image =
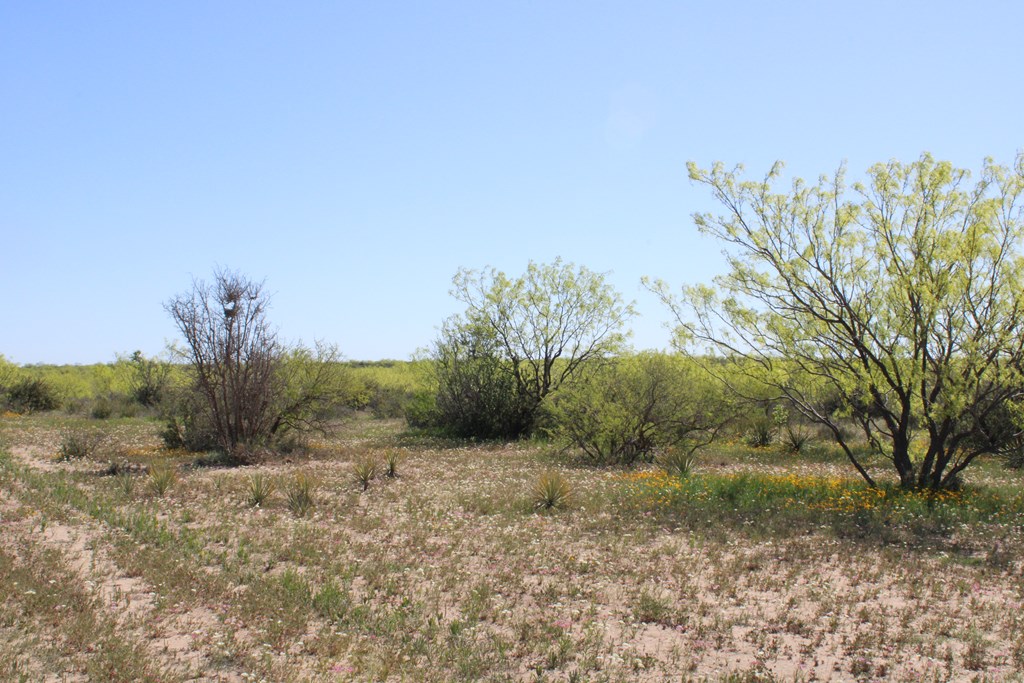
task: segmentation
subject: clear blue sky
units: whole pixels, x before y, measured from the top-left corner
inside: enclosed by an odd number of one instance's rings
[[[666,313],[638,284],[644,274],[679,284],[709,280],[721,267],[719,246],[697,235],[689,214],[715,208],[706,192],[688,182],[684,163],[741,162],[756,176],[780,158],[792,174],[813,178],[847,160],[854,176],[875,161],[916,159],[923,150],[975,170],[986,155],[1008,164],[1024,145],[1023,42],[1024,2],[227,2],[0,2],[0,353],[16,363],[110,362],[118,352],[158,353],[178,335],[162,303],[220,265],[263,279],[274,294],[271,318],[286,339],[334,342],[349,359],[405,358],[434,339],[440,321],[460,308],[447,292],[457,268],[493,265],[511,274],[557,257],[611,273],[611,282],[642,314],[633,327],[638,349],[667,346]]]

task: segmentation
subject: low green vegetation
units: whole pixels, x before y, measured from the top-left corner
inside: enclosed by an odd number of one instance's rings
[[[864,482],[843,476],[759,471],[744,471],[683,477],[663,471],[644,471],[621,474],[629,490],[630,499],[639,509],[660,514],[675,520],[686,518],[714,523],[753,525],[778,532],[794,532],[826,522],[843,533],[856,533],[874,537],[883,543],[895,538],[913,539],[913,532],[925,526],[930,527],[920,540],[927,543],[935,542],[934,535],[947,536],[962,525],[1020,528],[1024,523],[1024,491],[1005,485],[1000,487],[974,486],[958,491],[908,491],[891,482],[873,488]]]

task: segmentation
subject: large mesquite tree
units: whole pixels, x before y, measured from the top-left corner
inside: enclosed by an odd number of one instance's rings
[[[680,326],[680,343],[697,345],[723,358],[708,366],[725,379],[732,372],[771,387],[809,419],[826,426],[864,480],[875,483],[843,426],[854,420],[871,450],[891,461],[903,487],[939,489],[957,485],[959,475],[979,454],[998,452],[1021,436],[1008,416],[1022,396],[1024,355],[1024,262],[1021,255],[1024,156],[1009,168],[986,161],[977,182],[969,182],[969,172],[925,155],[913,163],[890,162],[869,168],[865,183],[846,188],[843,169],[811,186],[797,180],[784,192],[775,189],[782,167],[776,164],[762,181],[746,181],[717,163],[708,171],[689,163],[690,179],[708,187],[724,208],[722,215],[695,214],[697,229],[724,242],[730,270],[710,287],[689,287],[677,298],[660,282],[650,285],[671,308]]]

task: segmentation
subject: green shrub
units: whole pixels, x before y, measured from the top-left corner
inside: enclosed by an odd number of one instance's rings
[[[529,433],[533,423],[534,406],[518,389],[511,361],[501,357],[495,341],[484,333],[446,325],[434,349],[436,383],[433,410],[423,416],[429,420],[428,425],[453,437],[488,439],[516,439]]]
[[[638,462],[651,462],[657,449],[679,448],[685,452],[693,452],[710,443],[732,416],[735,409],[722,388],[691,360],[682,357],[647,352],[610,361],[564,391],[551,405],[554,434],[563,445],[583,454],[584,459],[595,465],[632,465]]]
[[[60,399],[56,391],[51,384],[42,379],[23,378],[14,382],[7,390],[7,402],[14,411],[29,413],[39,411],[48,411],[57,409],[60,405]]]
[[[79,460],[94,457],[107,437],[97,430],[74,429],[68,429],[62,432],[58,455],[58,460],[63,461]]]
[[[0,353],[0,395],[6,396],[9,387],[14,384],[19,372],[17,366],[9,361]]]
[[[1013,469],[1024,469],[1024,449],[1017,449],[1006,456],[1006,466]]]
[[[383,419],[402,417],[406,412],[406,408],[413,395],[409,390],[394,386],[385,386],[372,382],[368,382],[371,392],[368,403],[368,407],[375,418]]]
[[[164,426],[159,435],[168,448],[186,450],[190,452],[205,452],[219,449],[220,445],[209,415],[201,399],[195,392],[185,389],[173,393],[163,405],[163,414]]]
[[[440,422],[437,411],[436,400],[436,391],[422,389],[413,393],[404,408],[404,416],[409,427],[416,429],[428,429],[435,428]]]
[[[128,383],[129,387],[129,395],[134,402],[146,407],[154,407],[159,405],[163,400],[170,387],[170,378],[172,366],[169,362],[145,357],[141,351],[135,351],[126,361],[129,371]]]
[[[113,408],[109,399],[102,397],[93,402],[93,405],[90,414],[92,418],[101,420],[110,418],[113,412]]]
[[[513,439],[536,434],[540,415],[545,403],[586,372],[590,365],[623,349],[626,335],[621,330],[636,311],[606,281],[606,276],[558,259],[548,265],[530,262],[524,275],[512,278],[492,267],[481,270],[460,269],[452,281],[451,295],[467,306],[464,313],[447,319],[432,354],[436,371],[437,407],[441,426],[458,436],[486,439]]]

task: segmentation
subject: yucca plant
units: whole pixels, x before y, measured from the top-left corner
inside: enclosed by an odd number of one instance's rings
[[[161,497],[167,493],[177,481],[178,476],[174,467],[168,463],[159,463],[151,467],[149,471],[147,483],[148,488],[154,494]]]
[[[669,447],[662,451],[656,458],[656,464],[671,476],[684,477],[688,476],[692,469],[696,461],[696,453],[675,447]]]
[[[379,466],[375,457],[371,455],[366,455],[357,459],[353,464],[353,471],[356,482],[362,486],[362,490],[365,491],[369,488],[370,483],[376,476],[378,472]]]
[[[266,502],[273,493],[275,489],[274,481],[270,478],[261,473],[254,473],[248,477],[247,483],[246,500],[247,504],[251,507],[260,507]]]
[[[402,458],[401,452],[396,450],[392,450],[385,453],[384,474],[390,478],[398,478],[398,465]]]
[[[298,517],[305,517],[315,506],[315,495],[316,483],[314,479],[305,473],[299,471],[290,483],[286,491],[287,504],[290,511]]]
[[[812,436],[809,430],[805,427],[800,425],[796,426],[787,425],[784,431],[784,442],[788,451],[794,454],[799,454],[803,452],[810,441]]]
[[[566,507],[570,502],[572,495],[572,490],[568,481],[560,472],[553,470],[543,472],[532,488],[532,500],[534,509],[541,511],[550,511]]]
[[[117,487],[125,497],[129,497],[133,494],[135,485],[135,478],[130,471],[119,471],[114,477]]]

